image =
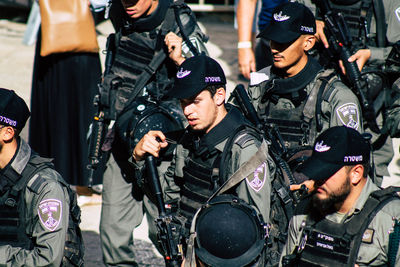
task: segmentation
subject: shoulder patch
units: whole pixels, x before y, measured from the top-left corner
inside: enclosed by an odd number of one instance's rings
[[[369,229],[366,229],[364,233],[363,234],[362,238],[362,242],[365,243],[371,244],[373,240],[374,232],[374,231],[375,230],[367,228]]]
[[[40,202],[38,209],[38,213],[40,221],[43,226],[50,231],[54,231],[59,225],[62,217],[62,203],[60,200],[54,199],[45,199]]]
[[[337,115],[344,126],[355,129],[356,130],[358,129],[360,124],[359,119],[359,113],[357,105],[353,103],[347,103],[337,108],[336,111]]]
[[[246,180],[248,184],[253,190],[257,192],[262,189],[262,188],[264,185],[267,178],[267,176],[266,178],[268,172],[267,169],[267,163],[263,162],[253,173],[249,174],[246,178]]]
[[[238,145],[242,148],[250,141],[254,141],[255,137],[252,135],[245,133],[240,135],[235,139],[234,143]]]

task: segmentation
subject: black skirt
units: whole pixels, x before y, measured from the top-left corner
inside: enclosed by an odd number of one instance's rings
[[[44,157],[54,158],[55,168],[67,182],[73,185],[87,185],[88,171],[88,157],[87,132],[95,111],[92,103],[94,96],[98,91],[97,86],[101,78],[101,65],[98,53],[66,53],[54,54],[44,57],[40,57],[40,41],[38,37],[34,63],[31,97],[31,115],[29,133],[29,142],[33,150],[37,152]],[[93,181],[98,184],[102,181]]]

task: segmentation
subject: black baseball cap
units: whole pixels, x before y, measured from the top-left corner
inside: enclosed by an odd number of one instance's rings
[[[368,163],[370,159],[370,145],[368,140],[361,134],[352,128],[341,126],[336,126],[326,130],[318,136],[315,142],[312,154],[299,169],[299,172],[304,173],[310,180],[325,180],[329,178],[344,166],[348,166],[360,164]]]
[[[25,125],[30,115],[30,112],[24,100],[20,97],[12,90],[5,89],[0,87],[0,124],[2,125],[11,126],[17,129],[21,130]]]
[[[218,62],[213,59],[209,57],[204,55],[196,56],[187,59],[179,66],[175,81],[174,86],[166,95],[171,98],[184,99],[189,99],[194,97],[198,94],[208,86],[211,85],[226,85],[226,80],[224,72]]]
[[[296,2],[287,2],[275,8],[273,13],[271,23],[256,37],[274,41],[278,43],[289,43],[296,40],[300,35],[306,34],[310,34],[312,35],[316,33],[316,25],[314,16],[310,9],[304,5]]]

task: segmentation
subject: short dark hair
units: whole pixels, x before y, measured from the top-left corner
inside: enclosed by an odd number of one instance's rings
[[[219,84],[214,85],[209,85],[203,90],[208,90],[210,93],[212,98],[214,96],[217,90],[218,89],[222,87],[225,91],[226,89],[226,85],[224,84]]]

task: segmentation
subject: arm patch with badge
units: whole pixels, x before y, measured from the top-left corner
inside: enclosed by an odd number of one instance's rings
[[[40,202],[38,209],[38,213],[40,220],[41,224],[47,229],[50,231],[54,231],[59,225],[61,221],[62,215],[62,203],[60,200],[54,199],[45,199]]]
[[[344,126],[355,129],[356,130],[358,129],[360,124],[359,119],[359,113],[357,105],[353,103],[346,103],[336,109],[336,112],[340,120]]]
[[[249,174],[246,178],[246,180],[248,184],[253,190],[257,192],[261,190],[264,185],[267,178],[268,169],[267,168],[267,163],[263,162],[253,173]]]

